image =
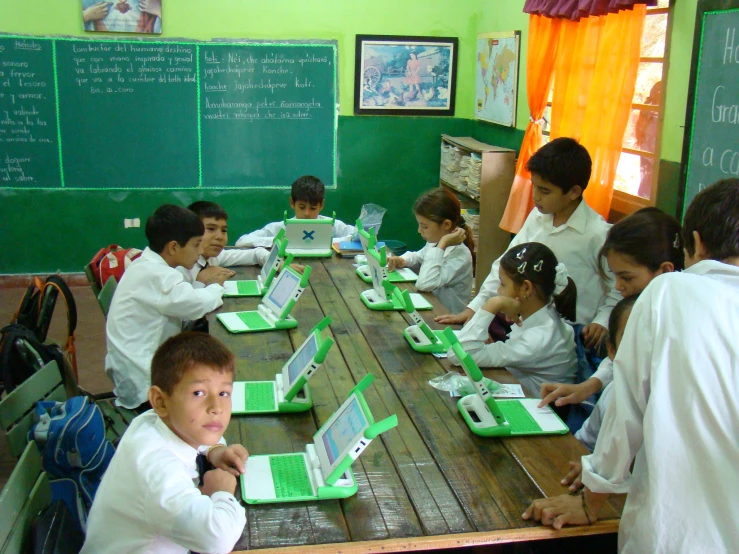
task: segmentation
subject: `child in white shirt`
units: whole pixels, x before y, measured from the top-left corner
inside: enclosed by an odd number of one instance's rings
[[[291,185],[290,207],[294,211],[296,219],[330,219],[320,214],[325,202],[325,186],[316,176],[302,176]],[[270,247],[279,230],[284,228],[284,221],[270,223],[261,229],[242,236],[234,243],[238,247]],[[334,223],[332,232],[334,241],[349,240],[356,231],[356,227],[348,225],[337,219]]]
[[[564,264],[577,287],[577,323],[582,325],[582,337],[585,348],[598,347],[605,338],[609,312],[621,296],[611,288],[611,279],[603,280],[598,254],[610,225],[587,205],[582,196],[590,178],[592,162],[586,149],[573,139],[562,137],[551,141],[536,152],[529,161],[527,166],[531,173],[535,208],[530,213],[520,231],[509,245],[509,249],[528,242],[537,242],[548,246],[559,261]],[[462,312],[453,315],[447,314],[436,318],[437,323],[464,324],[495,294],[499,286],[500,258],[493,263],[490,273],[477,295]]]
[[[537,393],[544,381],[574,383],[577,363],[573,329],[563,318],[574,320],[576,316],[577,290],[564,265],[560,263],[549,248],[539,243],[524,243],[511,248],[502,256],[499,266],[499,285],[497,295],[486,301],[459,333],[460,343],[480,367],[506,367],[531,394]],[[504,314],[518,325],[513,327],[507,341],[486,344],[488,326],[498,312]],[[450,348],[448,354],[449,360],[458,365],[459,361]]]
[[[245,511],[234,496],[238,476],[244,473],[248,453],[242,445],[226,446],[222,437],[231,417],[231,395],[234,377],[234,356],[220,341],[204,333],[182,333],[165,341],[158,349],[151,362],[151,387],[147,393],[152,409],[135,418],[124,435],[97,491],[87,523],[86,538],[82,553],[185,553],[190,550],[217,554],[230,552],[242,534],[246,522]],[[214,468],[199,477],[196,461],[199,451]]]
[[[104,369],[115,385],[116,403],[130,409],[135,409],[146,402],[150,381],[150,364],[155,351],[166,339],[180,332],[184,321],[197,319],[222,305],[223,279],[202,288],[195,288],[176,267],[192,268],[200,254],[200,244],[204,231],[203,223],[194,213],[180,206],[163,205],[147,220],[145,231],[149,245],[138,259],[134,261],[126,271],[116,289],[106,322],[107,352]]]
[[[461,215],[461,207],[458,198],[447,189],[440,187],[424,193],[416,202],[413,209],[418,225],[418,232],[427,243],[419,252],[405,252],[402,256],[388,258],[388,269],[392,271],[398,268],[409,267],[418,271],[418,279],[415,283],[416,289],[433,293],[447,309],[454,311],[462,311],[469,301],[472,287],[474,262],[473,258],[474,244],[471,231],[466,225]]]
[[[196,201],[187,208],[194,212],[204,224],[204,235],[201,244],[201,254],[197,261],[191,269],[179,268],[190,277],[191,282],[197,282],[206,285],[216,282],[223,276],[228,279],[234,276],[235,272],[227,268],[235,266],[256,265],[263,265],[270,253],[264,248],[244,249],[224,249],[228,241],[228,214],[221,206],[213,202],[205,201]]]

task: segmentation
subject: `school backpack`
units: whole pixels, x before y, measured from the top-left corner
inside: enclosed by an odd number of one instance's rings
[[[29,432],[28,440],[34,440],[41,453],[43,468],[50,477],[53,499],[63,501],[83,531],[87,516],[104,473],[108,466],[114,453],[114,447],[105,437],[105,426],[103,416],[99,407],[84,396],[75,396],[64,402],[38,401],[34,410],[38,419]]]
[[[76,304],[71,292],[61,277],[53,274],[43,281],[36,276],[27,289],[10,324],[1,330],[2,336],[0,340],[0,387],[10,392],[51,360],[56,360],[66,385],[73,381],[71,375],[76,377],[77,369],[74,331],[77,324]],[[61,346],[54,344],[45,344],[51,319],[60,293],[64,301],[67,318],[67,336]]]
[[[141,250],[134,248],[130,248],[124,249],[114,243],[107,247],[100,249],[91,260],[90,265],[98,287],[102,288],[110,277],[114,277],[119,283],[123,274],[130,264],[142,254]]]

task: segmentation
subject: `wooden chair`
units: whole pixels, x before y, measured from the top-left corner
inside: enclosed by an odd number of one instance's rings
[[[111,276],[107,281],[97,296],[98,302],[103,313],[106,318],[117,286],[117,282],[115,278]]]
[[[27,551],[30,531],[34,519],[52,502],[52,494],[47,474],[43,472],[41,456],[35,444],[29,442],[23,450],[19,461],[12,473],[7,483],[0,493],[0,554],[17,554]]]

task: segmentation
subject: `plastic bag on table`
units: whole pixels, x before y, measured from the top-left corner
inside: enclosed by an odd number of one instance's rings
[[[376,238],[379,234],[380,228],[386,209],[378,205],[371,203],[362,205],[359,219],[361,220],[363,228],[367,230],[370,228],[374,228]],[[359,241],[358,229],[352,237],[352,241]]]
[[[462,395],[468,395],[476,392],[474,387],[466,375],[462,375],[454,371],[450,371],[443,376],[435,377],[428,382],[434,389],[445,391],[455,391]],[[483,376],[483,382],[491,393],[499,388],[499,383]]]

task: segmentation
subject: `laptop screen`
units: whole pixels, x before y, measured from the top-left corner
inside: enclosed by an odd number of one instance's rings
[[[332,467],[346,455],[362,436],[369,423],[362,410],[356,396],[352,396],[335,418],[331,424],[327,426],[321,438],[326,451],[328,460]]]
[[[372,281],[373,287],[382,298],[385,298],[384,294],[384,289],[382,285],[383,277],[383,273],[382,268],[376,258],[371,255],[367,255],[367,263],[370,274]]]
[[[303,370],[310,362],[317,352],[318,347],[315,333],[312,333],[308,338],[295,353],[292,359],[288,364],[288,369],[289,383],[288,388],[293,385]]]
[[[267,260],[263,266],[261,271],[261,275],[263,282],[265,282],[273,265],[275,262],[279,254],[279,247],[275,244],[272,248],[270,252],[269,256]]]
[[[281,273],[268,298],[277,308],[281,310],[289,299],[298,285],[300,281],[299,277],[290,271],[285,270]]]

